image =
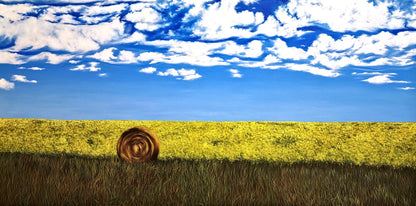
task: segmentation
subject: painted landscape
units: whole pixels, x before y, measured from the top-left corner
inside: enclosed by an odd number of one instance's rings
[[[416,204],[416,0],[64,0],[0,0],[0,205],[412,205]]]
[[[0,202],[12,205],[19,204],[84,204],[162,205],[229,204],[244,204],[319,205],[325,204],[360,205],[376,204],[387,205],[412,205],[416,200],[416,123],[379,123],[357,122],[334,123],[268,122],[195,122],[167,121],[76,121],[25,119],[1,119],[0,123],[2,144],[0,146],[1,182],[2,188]],[[138,125],[150,128],[160,137],[161,148],[158,160],[146,163],[130,163],[122,161],[117,157],[116,148],[117,141],[123,131]]]

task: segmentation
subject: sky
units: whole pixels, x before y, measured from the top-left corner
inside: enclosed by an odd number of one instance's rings
[[[195,0],[176,1],[88,0],[0,0],[0,118],[29,118],[83,120],[158,120],[207,121],[277,121],[332,122],[355,121],[416,122],[416,0],[229,0],[217,1]]]

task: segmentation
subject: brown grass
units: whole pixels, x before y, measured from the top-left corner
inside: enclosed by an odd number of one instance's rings
[[[145,127],[135,127],[125,131],[121,136],[118,141],[117,146],[117,153],[120,158],[126,161],[131,162],[146,162],[156,160],[158,156],[160,149],[160,143],[159,139],[155,133],[149,129]]]
[[[57,156],[32,154],[0,153],[0,205],[162,205],[347,205],[391,205],[416,206],[416,170],[412,168],[375,167],[364,166],[344,165],[323,162],[290,164],[263,162],[207,160],[203,161],[194,161],[177,159],[169,160],[160,160],[139,164],[131,164],[115,157],[101,158],[61,155]]]

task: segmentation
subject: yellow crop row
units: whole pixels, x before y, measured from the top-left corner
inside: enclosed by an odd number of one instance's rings
[[[330,123],[274,122],[197,122],[167,121],[78,121],[23,119],[0,119],[0,152],[45,153],[58,154],[62,153],[93,156],[117,156],[116,147],[117,141],[123,131],[135,126],[144,126],[150,128],[159,136],[161,143],[160,159],[182,158],[187,159],[213,159],[274,161],[291,163],[317,161],[373,165],[378,166],[382,165],[416,167],[416,123],[383,123],[361,122]]]

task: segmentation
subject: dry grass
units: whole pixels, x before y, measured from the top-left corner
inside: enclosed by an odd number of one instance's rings
[[[416,205],[416,170],[411,168],[374,167],[332,164],[328,163],[300,163],[292,164],[240,161],[235,162],[215,160],[194,161],[177,159],[137,164],[132,164],[122,161],[115,157],[111,158],[88,158],[80,156],[58,156],[32,155],[12,153],[0,153],[0,205],[145,205],[284,205]]]

